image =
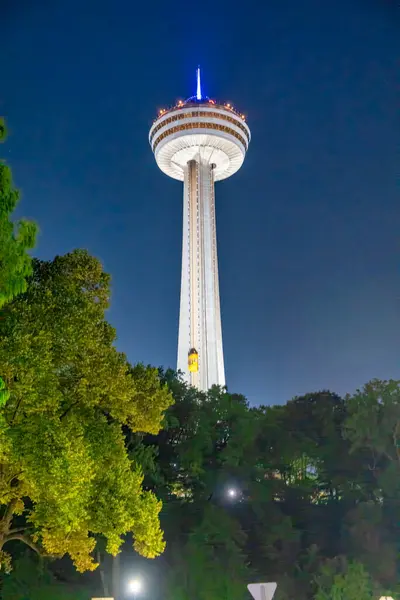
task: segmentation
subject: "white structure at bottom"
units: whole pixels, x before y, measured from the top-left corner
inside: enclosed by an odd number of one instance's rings
[[[162,171],[171,177],[184,182],[182,267],[177,369],[183,373],[187,382],[201,390],[207,390],[214,384],[224,386],[225,382],[218,271],[214,183],[233,175],[242,165],[251,137],[250,131],[243,116],[238,113],[228,104],[222,105],[202,96],[200,84],[200,70],[197,74],[197,95],[184,102],[180,101],[171,109],[161,111],[150,130],[149,140],[158,165]]]
[[[249,584],[247,587],[254,600],[272,600],[275,594],[277,587],[277,583],[273,582],[273,583]]]

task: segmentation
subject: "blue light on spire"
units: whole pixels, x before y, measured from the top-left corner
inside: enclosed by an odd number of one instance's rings
[[[198,67],[197,70],[197,90],[196,97],[198,101],[202,100],[201,83],[200,71],[200,67]]]

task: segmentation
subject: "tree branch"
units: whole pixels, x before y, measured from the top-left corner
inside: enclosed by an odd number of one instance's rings
[[[22,400],[22,396],[18,401],[13,415],[10,423],[8,424],[12,425],[14,421],[19,408]]]
[[[15,507],[17,502],[17,498],[13,498],[9,503],[6,508],[3,517],[1,518],[0,525],[0,530],[6,534],[9,530],[13,517]]]
[[[17,479],[19,477],[23,474],[23,471],[21,471],[11,477],[8,482],[10,484],[11,484],[13,480]]]
[[[45,552],[28,537],[26,535],[19,533],[15,533],[11,534],[10,532],[10,534],[6,536],[4,543],[5,544],[10,541],[20,541],[27,545],[28,546],[33,550],[40,556],[46,556]]]
[[[26,526],[22,527],[16,528],[13,529],[10,529],[8,533],[10,535],[19,533],[23,533],[23,532],[27,531],[28,527]]]
[[[400,460],[400,449],[398,445],[398,436],[400,424],[400,421],[397,421],[396,424],[393,434],[393,440],[395,447],[397,458],[399,462]]]
[[[373,459],[373,463],[372,467],[369,463],[368,467],[370,469],[368,470],[375,471],[377,463],[377,457],[374,448],[371,448]]]
[[[60,419],[61,420],[68,414],[70,410],[80,402],[79,400],[78,400],[74,402],[61,414]]]
[[[383,455],[389,460],[392,462],[395,460],[387,451],[383,451]]]

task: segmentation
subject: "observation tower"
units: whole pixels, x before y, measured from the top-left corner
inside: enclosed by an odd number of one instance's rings
[[[243,115],[239,113],[229,104],[221,104],[202,95],[200,69],[197,69],[197,94],[185,101],[179,101],[174,107],[160,111],[149,132],[149,141],[158,166],[166,175],[184,182],[182,267],[177,367],[184,375],[187,382],[201,390],[207,391],[214,384],[224,386],[225,380],[218,270],[214,183],[229,177],[239,170],[244,160],[251,137],[250,130]]]

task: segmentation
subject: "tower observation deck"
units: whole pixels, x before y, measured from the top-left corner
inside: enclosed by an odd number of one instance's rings
[[[197,69],[197,94],[185,101],[179,101],[173,108],[160,111],[150,130],[149,141],[159,168],[170,177],[184,182],[182,266],[177,368],[183,373],[187,382],[201,390],[206,390],[215,384],[225,386],[225,374],[223,350],[218,270],[214,183],[229,177],[239,170],[244,160],[251,137],[250,130],[243,116],[229,104],[220,104],[202,95],[199,69]]]

